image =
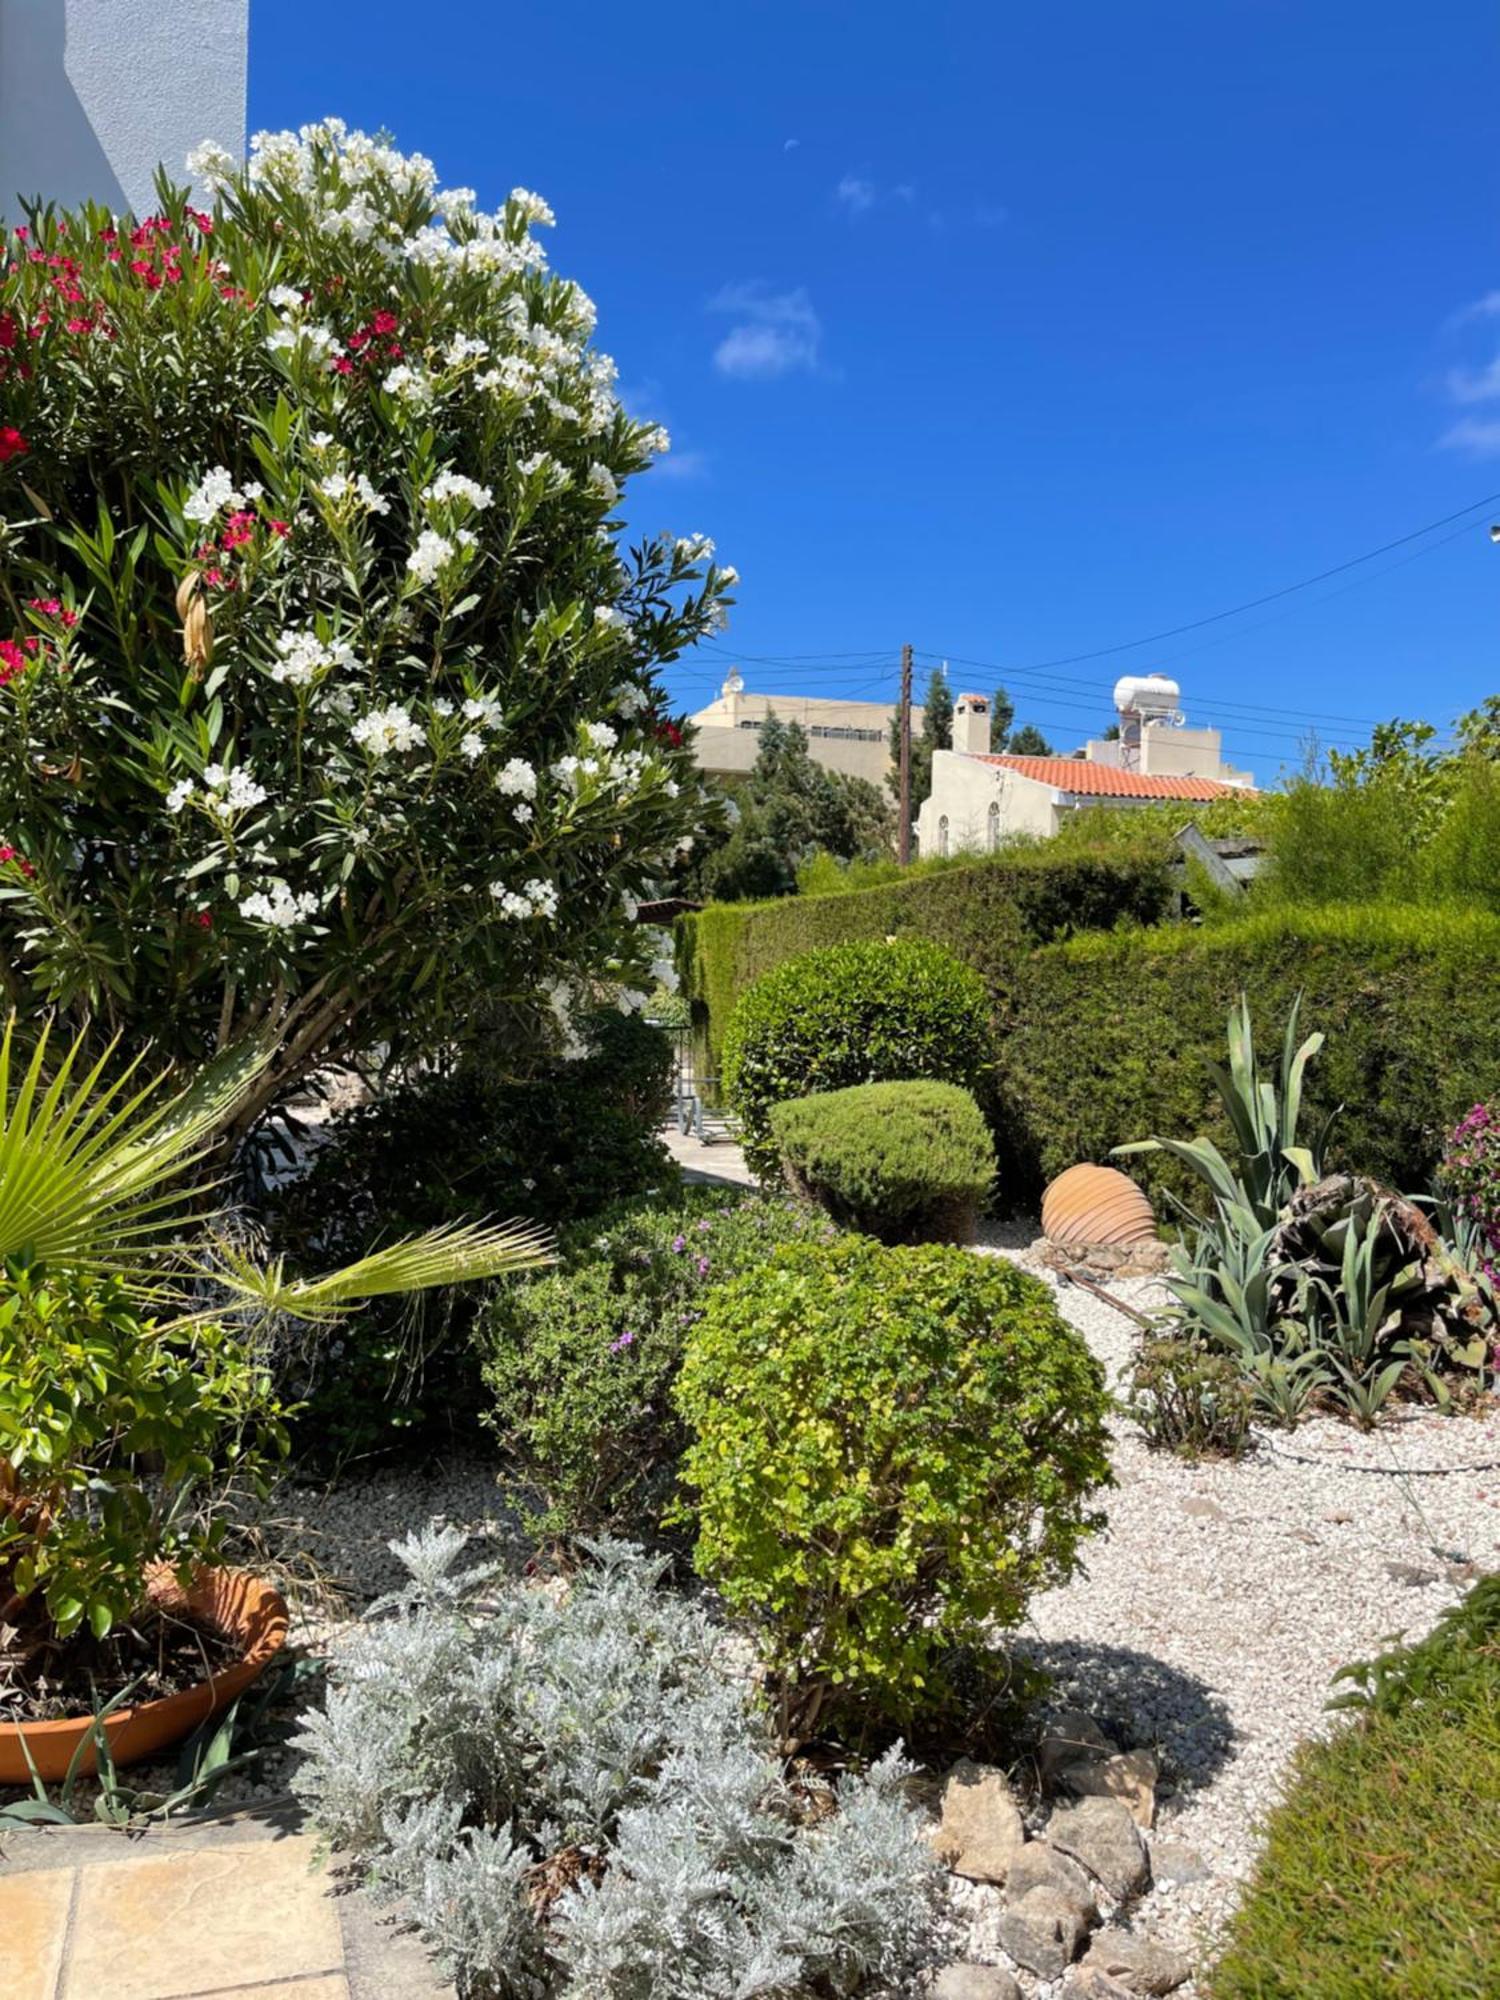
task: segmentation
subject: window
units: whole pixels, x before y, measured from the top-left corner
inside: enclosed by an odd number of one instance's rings
[[[992,801],[988,808],[988,848],[992,853],[998,849],[1000,842],[1000,807],[998,801]]]
[[[947,815],[941,815],[938,821],[937,842],[937,851],[940,856],[947,856],[949,852],[949,820]]]

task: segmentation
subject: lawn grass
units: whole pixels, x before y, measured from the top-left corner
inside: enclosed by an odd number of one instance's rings
[[[1334,1740],[1303,1746],[1286,1799],[1271,1817],[1267,1846],[1210,1986],[1212,2000],[1471,2000],[1500,1997],[1500,1575],[1483,1580],[1426,1640],[1389,1656],[1364,1674],[1364,1712]]]

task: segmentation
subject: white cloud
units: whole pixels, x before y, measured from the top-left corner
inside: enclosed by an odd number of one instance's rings
[[[1467,417],[1456,422],[1438,441],[1445,448],[1462,451],[1473,457],[1484,458],[1500,456],[1500,419],[1489,420]]]
[[[794,138],[789,138],[784,143],[783,151],[789,152],[798,148],[801,144],[800,139]]]
[[[756,282],[727,286],[710,303],[709,310],[734,316],[735,322],[714,352],[714,364],[720,372],[735,379],[771,380],[799,371],[814,371],[818,367],[822,328],[806,292],[801,288],[778,293]]]
[[[693,481],[707,476],[709,461],[705,453],[693,450],[681,451],[675,449],[670,453],[654,461],[650,471],[652,479],[679,482]]]
[[[1445,386],[1449,402],[1462,408],[1500,403],[1500,353],[1493,352],[1481,363],[1454,367],[1447,372]],[[1458,418],[1439,439],[1441,447],[1462,451],[1474,457],[1500,456],[1500,417],[1482,414]],[[1449,322],[1450,328],[1459,328],[1478,320],[1500,319],[1500,291],[1491,291],[1466,307]],[[1485,337],[1493,342],[1493,331]]]
[[[857,216],[867,212],[875,204],[877,193],[876,184],[849,172],[842,177],[835,191],[835,200],[846,209],[851,216]]]

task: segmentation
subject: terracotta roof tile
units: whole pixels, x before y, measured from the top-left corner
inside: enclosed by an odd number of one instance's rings
[[[1150,776],[1084,760],[1059,757],[1003,755],[980,755],[979,761],[1010,769],[1028,778],[1075,795],[1205,802],[1245,790],[1220,781],[1190,776]]]

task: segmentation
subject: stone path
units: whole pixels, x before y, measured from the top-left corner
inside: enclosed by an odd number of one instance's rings
[[[692,1134],[682,1134],[673,1123],[661,1129],[660,1137],[690,1184],[747,1187],[753,1185],[753,1176],[746,1164],[741,1146],[733,1140],[721,1138],[708,1142],[700,1141]]]
[[[29,1829],[0,1835],[0,1939],[5,1953],[4,2000],[280,2000],[453,2000],[421,1948],[387,1921],[363,1892],[349,1890],[315,1860],[315,1842],[293,1807],[198,1820],[129,1836],[103,1827]]]

